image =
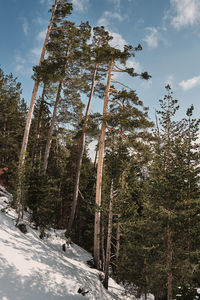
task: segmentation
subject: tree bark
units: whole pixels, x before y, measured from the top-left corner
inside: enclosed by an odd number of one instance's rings
[[[99,269],[100,263],[100,222],[101,214],[100,210],[101,206],[101,196],[102,174],[103,168],[104,146],[105,142],[106,122],[102,121],[101,133],[100,137],[99,146],[99,155],[97,171],[96,192],[96,205],[95,212],[94,233],[94,260],[95,266],[98,270]],[[103,117],[105,117],[107,113],[108,104],[109,98],[109,94],[111,81],[112,69],[114,62],[114,60],[112,59],[109,67],[107,84],[106,89],[105,99],[104,100]]]
[[[39,85],[39,81],[40,80],[36,79],[34,85],[31,99],[30,106],[27,118],[26,123],[21,150],[19,159],[18,176],[17,198],[16,204],[18,211],[18,216],[17,223],[19,222],[21,215],[22,212],[20,206],[22,199],[21,200],[22,194],[22,181],[24,170],[24,165],[27,147],[32,117],[34,108],[35,101]],[[55,4],[53,9],[51,18],[49,24],[42,50],[40,58],[39,65],[40,67],[44,60],[46,49],[46,47],[49,37],[53,24],[57,7],[57,5],[60,0],[55,0]]]
[[[102,223],[101,230],[102,234],[101,235],[101,251],[102,267],[102,271],[105,271],[105,262],[106,264],[105,249],[104,241],[105,239],[105,228],[103,224]]]
[[[172,271],[172,259],[173,253],[172,244],[172,240],[171,221],[171,213],[170,209],[172,208],[169,208],[168,218],[167,231],[167,300],[173,300],[172,295],[173,294],[172,285],[173,276]],[[167,118],[167,159],[168,157],[167,166],[167,173],[170,174],[171,168],[171,128],[170,109],[170,95],[168,94],[167,100],[168,98]],[[168,196],[167,199],[168,203],[170,203],[170,196]]]
[[[119,256],[120,244],[120,239],[121,233],[120,228],[120,224],[119,220],[120,216],[118,215],[117,227],[116,240],[116,258],[120,257]]]
[[[107,290],[108,288],[109,272],[110,258],[111,244],[112,232],[112,228],[113,210],[113,201],[114,197],[113,188],[113,180],[111,184],[110,197],[109,213],[108,224],[107,242],[106,252],[106,256],[105,271],[105,277],[103,283],[104,286]]]
[[[78,196],[79,186],[81,169],[83,156],[85,148],[86,131],[87,129],[89,113],[92,99],[94,92],[95,82],[98,66],[98,62],[95,67],[94,73],[93,75],[91,89],[87,107],[85,115],[85,117],[82,134],[80,140],[79,157],[78,155],[76,174],[75,185],[74,189],[72,205],[71,212],[66,233],[69,237],[71,230],[74,219],[77,204]]]
[[[173,256],[172,249],[172,242],[171,233],[170,218],[171,220],[170,214],[168,218],[167,236],[167,247],[168,251],[167,260],[168,275],[167,282],[167,287],[168,291],[167,300],[173,300],[172,282],[173,278],[172,272],[171,267],[172,269],[172,254]]]

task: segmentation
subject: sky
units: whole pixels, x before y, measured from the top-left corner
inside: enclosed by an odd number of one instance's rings
[[[124,44],[130,44],[135,47],[140,43],[144,49],[136,54],[135,58],[130,60],[128,65],[135,68],[136,72],[147,71],[152,77],[148,82],[138,78],[131,78],[125,77],[121,78],[122,82],[135,90],[139,97],[149,109],[150,118],[154,121],[155,110],[159,108],[159,99],[163,98],[166,92],[164,87],[169,83],[172,88],[174,98],[179,100],[180,108],[176,118],[183,118],[188,107],[193,104],[195,108],[194,116],[198,119],[200,104],[199,97],[200,87],[200,0],[72,0],[74,10],[70,19],[78,25],[82,21],[89,21],[91,26],[103,25],[114,36],[113,45],[122,48]],[[33,65],[38,65],[42,46],[50,17],[49,10],[54,1],[50,0],[1,0],[0,21],[0,66],[6,74],[12,73],[21,83],[25,100],[29,105],[34,81],[31,78]],[[93,111],[100,109],[99,100],[95,100],[92,107]]]

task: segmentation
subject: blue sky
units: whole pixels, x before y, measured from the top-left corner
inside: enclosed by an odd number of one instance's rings
[[[165,94],[165,84],[170,83],[173,89],[174,97],[178,99],[181,107],[178,116],[183,117],[187,108],[193,103],[195,107],[195,117],[199,117],[200,77],[200,0],[78,0],[72,0],[74,9],[70,19],[78,24],[82,21],[88,20],[91,26],[104,25],[114,37],[113,44],[122,47],[124,43],[135,45],[142,44],[143,51],[137,53],[135,58],[129,62],[129,66],[134,66],[137,72],[148,71],[152,76],[152,80],[145,82],[139,79],[122,77],[124,83],[135,89],[144,104],[150,108],[150,117],[154,120],[154,111],[159,107],[158,102]],[[33,83],[31,77],[33,65],[38,64],[41,49],[50,17],[48,10],[54,1],[48,0],[8,0],[1,3],[0,18],[0,34],[1,38],[0,53],[0,66],[6,74],[12,72],[22,84],[24,98],[29,103],[32,91]],[[93,110],[98,109],[98,103],[95,99]]]

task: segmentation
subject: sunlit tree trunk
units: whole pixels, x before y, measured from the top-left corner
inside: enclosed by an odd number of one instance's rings
[[[96,202],[95,213],[94,234],[94,260],[95,266],[98,270],[100,266],[100,225],[101,211],[100,213],[101,205],[101,195],[102,177],[103,165],[104,151],[105,137],[106,127],[106,123],[103,119],[102,123],[101,132],[99,143],[99,154],[97,171],[96,192]],[[113,59],[112,60],[109,67],[107,84],[106,88],[106,92],[104,101],[103,116],[104,117],[106,116],[107,112],[109,97],[109,93],[110,89],[111,81],[112,70],[114,62]]]
[[[29,111],[28,112],[24,134],[20,154],[18,170],[18,180],[17,195],[17,199],[16,204],[18,211],[18,216],[17,223],[18,223],[21,217],[22,211],[22,207],[21,203],[22,199],[22,181],[24,170],[24,165],[28,142],[31,123],[35,102],[36,97],[39,85],[39,81],[40,80],[36,79],[34,85],[31,98]],[[39,65],[40,67],[44,60],[46,49],[46,47],[49,37],[53,24],[58,3],[61,0],[56,0],[55,3],[52,13],[52,15],[49,24],[42,50],[40,58]]]
[[[120,225],[119,218],[120,220],[120,215],[118,215],[117,227],[116,240],[116,258],[120,257],[119,256],[120,244],[120,238],[121,234]]]
[[[172,273],[172,258],[173,254],[172,243],[171,221],[171,212],[169,207],[168,217],[167,232],[167,273],[168,271],[167,278],[167,289],[168,291],[167,296],[167,300],[173,300],[172,295],[173,294],[172,287],[173,274]],[[170,174],[171,165],[170,167],[171,161],[171,140],[170,136],[171,132],[170,133],[171,128],[170,111],[170,105],[169,103],[170,99],[170,95],[168,95],[168,103],[167,122],[167,157],[167,173]],[[167,200],[170,202],[169,196]]]
[[[76,176],[73,197],[71,212],[67,228],[67,235],[70,235],[71,230],[74,219],[77,204],[78,196],[79,186],[81,169],[83,156],[85,148],[86,130],[87,130],[88,120],[90,109],[92,98],[94,93],[96,74],[97,74],[98,64],[96,64],[92,80],[91,90],[85,115],[85,117],[82,134],[80,139],[79,148],[79,154],[77,162]]]

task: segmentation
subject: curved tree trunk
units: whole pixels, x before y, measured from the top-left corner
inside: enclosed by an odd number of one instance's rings
[[[101,195],[102,175],[103,167],[104,147],[105,141],[106,123],[104,120],[102,123],[100,139],[99,144],[99,155],[97,172],[96,191],[96,205],[95,212],[94,233],[94,260],[95,266],[98,270],[100,266],[100,222],[101,214],[100,210],[101,206]],[[104,98],[103,118],[107,113],[108,104],[109,98],[109,93],[110,89],[111,81],[112,70],[114,62],[113,59],[112,60],[109,67],[107,84],[106,89],[105,100]]]
[[[98,66],[98,64],[96,64],[92,80],[92,84],[90,94],[86,111],[82,134],[80,140],[79,157],[78,155],[76,174],[75,185],[74,189],[72,205],[71,212],[68,224],[67,229],[66,235],[69,236],[71,231],[72,226],[74,219],[77,204],[78,196],[79,186],[81,169],[83,156],[85,148],[86,131],[87,129],[89,113],[92,99],[94,92],[95,82]]]
[[[21,150],[19,159],[18,174],[17,200],[16,204],[18,211],[18,216],[17,223],[18,223],[21,217],[22,211],[21,203],[22,199],[22,184],[24,169],[24,165],[27,147],[32,117],[37,93],[39,85],[39,80],[36,79],[34,85],[29,109],[27,118],[26,123]],[[46,47],[49,37],[53,24],[58,3],[61,0],[55,0],[55,4],[53,9],[51,18],[49,24],[42,50],[40,59],[39,64],[40,67],[41,65],[44,60],[46,49]]]

